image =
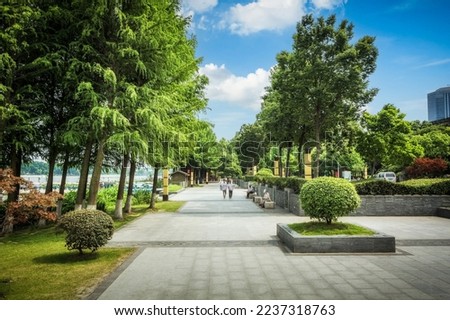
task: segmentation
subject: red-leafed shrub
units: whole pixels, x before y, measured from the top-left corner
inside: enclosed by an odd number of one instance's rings
[[[12,232],[13,226],[20,223],[34,223],[40,220],[55,221],[56,219],[56,214],[53,209],[56,207],[56,200],[63,197],[58,193],[54,192],[47,194],[43,194],[33,188],[33,184],[31,182],[19,177],[14,176],[11,169],[0,169],[0,196],[3,196],[3,192],[14,192],[19,185],[23,190],[18,201],[7,202],[6,206],[5,214],[3,218],[2,227],[0,234]]]
[[[406,168],[406,173],[409,178],[424,178],[426,177],[431,178],[440,177],[444,175],[448,167],[448,165],[446,161],[440,158],[430,159],[432,158],[417,158],[412,165]]]

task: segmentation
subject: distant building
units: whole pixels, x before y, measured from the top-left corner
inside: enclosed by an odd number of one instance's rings
[[[189,178],[190,175],[188,173],[181,171],[176,171],[171,174],[171,180],[170,180],[172,184],[177,184],[183,186],[181,187],[186,187],[188,186]]]
[[[428,94],[428,120],[432,122],[442,122],[450,119],[450,86],[438,89],[434,92]]]

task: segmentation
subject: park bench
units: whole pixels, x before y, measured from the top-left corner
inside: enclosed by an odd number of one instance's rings
[[[275,207],[275,202],[271,201],[265,201],[264,204],[264,208],[269,209],[274,209]]]
[[[260,204],[262,200],[262,197],[260,196],[254,196],[253,199],[254,202],[258,204]]]

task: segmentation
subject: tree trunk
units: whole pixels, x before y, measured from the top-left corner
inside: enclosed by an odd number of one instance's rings
[[[297,159],[298,163],[298,175],[300,178],[303,174],[304,170],[304,162],[302,156],[302,148],[301,144],[299,144],[298,149]]]
[[[87,209],[95,210],[97,203],[97,197],[99,189],[101,174],[104,157],[104,149],[105,139],[101,139],[98,143],[96,159],[93,170],[89,190],[89,195],[87,205]]]
[[[281,177],[283,176],[283,162],[282,160],[283,148],[281,143],[279,146],[279,157],[278,172],[278,176]]]
[[[67,151],[65,155],[62,171],[61,183],[60,184],[59,193],[64,196],[68,169],[69,163],[69,152]],[[57,202],[57,217],[59,218],[62,214],[62,207],[63,201],[64,200],[60,199]]]
[[[12,151],[11,158],[11,163],[10,167],[13,172],[14,176],[19,177],[21,176],[22,154],[22,150],[17,150],[14,146]],[[12,192],[8,194],[8,202],[15,202],[19,200],[20,187],[21,186],[17,184],[15,190]]]
[[[77,194],[75,206],[75,210],[79,210],[82,209],[84,199],[85,199],[87,183],[88,180],[89,168],[91,154],[93,143],[91,140],[88,140],[86,144],[80,175],[77,192]]]
[[[115,208],[115,218],[122,220],[123,220],[123,201],[125,186],[126,177],[129,160],[129,154],[127,153],[128,154],[124,154],[121,170],[119,182]]]
[[[54,147],[51,147],[50,153],[49,156],[49,170],[48,174],[46,187],[45,192],[47,194],[52,192],[53,190],[54,170],[56,162],[57,152]]]
[[[292,142],[289,141],[288,143],[287,150],[286,164],[285,177],[289,177],[290,175],[290,157],[292,145]]]
[[[133,188],[135,175],[136,169],[136,162],[132,160],[131,163],[130,167],[129,180],[128,186],[127,197],[124,210],[126,214],[131,213],[132,200],[133,194]]]
[[[316,141],[315,141],[317,146],[316,149],[316,155],[315,172],[313,177],[315,178],[319,177],[320,173],[320,156],[321,152],[320,135],[320,121],[316,120],[315,129],[315,137]]]
[[[302,151],[304,146],[305,140],[305,132],[303,129],[299,137],[298,144],[298,158],[297,156],[298,162],[298,166],[299,172],[298,176],[302,176],[302,175],[304,172],[304,161],[302,157]]]
[[[59,192],[61,195],[64,195],[67,176],[69,165],[69,152],[66,152],[62,169],[62,174],[61,181],[60,185]]]
[[[3,222],[2,230],[0,234],[2,235],[7,234],[9,234],[13,232],[14,221],[14,217],[12,215],[8,214],[6,214],[6,215]]]
[[[155,203],[157,195],[157,189],[158,175],[159,167],[155,166],[154,169],[153,183],[152,190],[151,201],[150,205],[150,209],[155,209]]]

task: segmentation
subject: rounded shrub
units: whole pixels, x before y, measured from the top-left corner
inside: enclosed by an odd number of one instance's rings
[[[267,168],[261,168],[261,169],[257,171],[256,176],[260,176],[265,177],[270,176],[274,176],[274,175],[271,169]]]
[[[336,221],[338,217],[350,214],[353,211],[358,208],[361,202],[360,198],[356,191],[354,186],[348,181],[340,178],[324,177],[319,177],[305,183],[302,188],[300,194],[301,205],[304,210],[306,215],[312,218],[329,223]]]
[[[58,223],[58,229],[61,229],[67,233],[66,238],[66,247],[70,250],[78,250],[81,255],[84,249],[88,249],[92,252],[96,251],[99,247],[104,246],[112,237],[114,229],[114,224],[112,218],[104,212],[97,210],[89,210],[86,209],[82,210],[71,211],[63,216]]]

